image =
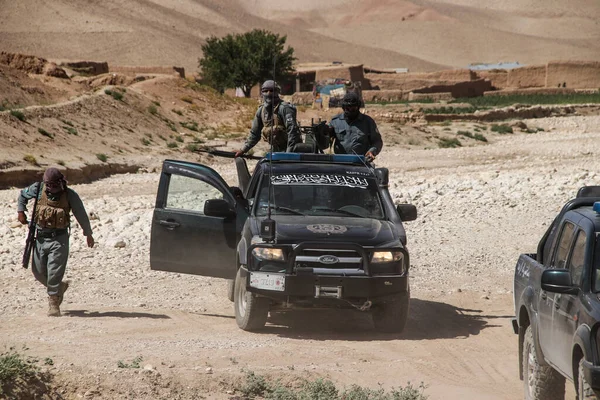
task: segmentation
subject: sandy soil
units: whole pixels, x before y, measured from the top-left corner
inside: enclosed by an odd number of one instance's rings
[[[73,186],[97,218],[92,221],[98,245],[93,249],[86,248],[80,229],[74,226],[67,278],[74,282],[65,296],[62,319],[46,317],[46,297],[43,289],[20,264],[25,229],[15,223],[17,189],[0,191],[0,279],[4,282],[0,297],[0,342],[5,346],[28,346],[27,354],[54,360],[47,368],[55,374],[66,398],[146,399],[163,398],[229,398],[244,371],[250,371],[288,380],[309,376],[326,376],[341,386],[355,384],[376,388],[425,382],[430,399],[514,399],[523,396],[517,370],[517,338],[512,332],[512,272],[519,253],[532,251],[552,217],[580,186],[597,183],[600,116],[536,119],[543,132],[502,136],[489,145],[449,149],[408,150],[388,145],[376,162],[391,169],[391,192],[396,201],[414,203],[419,209],[419,219],[406,225],[412,268],[412,302],[407,330],[399,336],[376,333],[368,316],[355,312],[300,312],[284,316],[272,315],[262,333],[247,333],[236,328],[232,305],[226,298],[225,280],[150,271],[148,261],[150,222],[158,178],[157,172],[114,176],[91,184]],[[236,183],[231,163],[219,161],[213,165],[229,182]],[[129,363],[141,356],[141,369],[117,368],[118,361]],[[568,387],[567,398],[575,399],[572,387]]]
[[[230,33],[239,33],[255,29],[266,29],[286,36],[300,62],[330,62],[336,60],[382,68],[404,67],[416,72],[446,69],[450,67],[465,68],[469,63],[484,62],[494,63],[517,61],[524,65],[541,64],[555,60],[597,60],[600,53],[600,6],[596,0],[578,0],[566,2],[541,0],[520,1],[430,0],[339,0],[331,1],[299,0],[294,2],[223,0],[169,1],[141,0],[130,2],[112,0],[88,2],[84,8],[75,0],[23,0],[16,2],[6,2],[0,9],[0,51],[27,53],[53,59],[108,61],[110,65],[183,66],[190,75],[197,71],[202,43],[212,35],[220,37]]]

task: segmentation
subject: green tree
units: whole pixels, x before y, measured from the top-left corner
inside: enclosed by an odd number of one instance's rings
[[[203,57],[199,59],[199,66],[204,79],[207,83],[221,92],[226,88],[241,88],[245,96],[249,98],[251,87],[268,79],[279,79],[293,72],[294,49],[290,47],[284,48],[287,36],[280,36],[269,31],[256,29],[242,34],[228,35],[222,38],[211,36],[202,47]]]

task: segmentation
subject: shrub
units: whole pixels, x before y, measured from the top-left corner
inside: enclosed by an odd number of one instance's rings
[[[141,141],[144,146],[147,146],[151,144],[151,141],[149,139],[145,138],[141,138]]]
[[[78,135],[78,130],[70,126],[63,126],[62,128],[68,133],[74,135]]]
[[[96,153],[96,156],[100,161],[105,162],[107,161],[108,157],[107,155],[102,153],[98,153],[97,155]]]
[[[269,386],[266,379],[262,376],[258,375],[251,371],[247,371],[246,376],[246,381],[239,389],[242,394],[247,397],[254,397],[264,395],[265,391],[269,391]]]
[[[458,131],[457,134],[458,135],[464,136],[476,140],[484,142],[487,142],[487,139],[482,134],[478,133],[472,134],[471,132],[467,131]]]
[[[157,107],[153,104],[151,104],[150,106],[149,104],[148,111],[149,113],[155,115],[158,113]]]
[[[513,133],[513,128],[507,124],[492,124],[491,129],[492,132],[496,132],[500,134]]]
[[[120,101],[122,100],[124,96],[122,92],[117,91],[113,91],[112,94],[112,96],[115,100]]]
[[[186,149],[191,152],[196,152],[199,148],[199,146],[198,145],[194,143],[191,143],[186,146]]]
[[[118,368],[133,368],[137,369],[140,368],[140,364],[143,360],[142,356],[138,356],[129,363],[124,363],[123,361],[119,360],[117,363]]]
[[[488,142],[487,138],[483,135],[479,133],[477,133],[473,135],[473,138],[476,140],[484,142]]]
[[[36,159],[33,155],[28,154],[24,156],[23,159],[25,161],[32,165],[37,166],[39,165]]]
[[[462,145],[460,141],[456,138],[449,139],[447,138],[441,138],[438,142],[438,146],[441,148],[452,148],[461,147]]]
[[[105,89],[104,93],[113,97],[114,99],[119,101],[123,99],[123,95],[124,96],[122,92],[115,90]]]
[[[74,126],[73,123],[67,120],[61,119],[61,122],[64,123],[64,124],[69,126],[72,127]]]
[[[48,137],[52,139],[54,138],[54,135],[50,133],[44,129],[42,128],[38,128],[38,132],[44,136]]]
[[[458,98],[453,100],[452,103],[468,103],[476,107],[498,107],[509,106],[515,104],[526,104],[530,105],[549,104],[573,104],[600,103],[600,92],[598,93],[576,93],[554,94],[521,94],[497,96],[481,96],[469,98]]]
[[[187,122],[180,122],[180,125],[185,128],[189,129],[189,130],[197,132],[199,131],[198,127],[198,123],[194,121],[189,121]]]
[[[37,387],[43,387],[45,382],[49,382],[51,377],[47,374],[41,373],[39,368],[36,364],[38,360],[31,357],[26,357],[13,350],[15,349],[11,347],[9,351],[0,354],[0,398],[28,398],[31,394],[37,398],[38,393],[30,393]]]
[[[475,107],[463,107],[443,106],[441,107],[427,108],[423,109],[423,114],[466,114],[475,112],[478,109]]]
[[[11,110],[10,113],[13,116],[23,122],[26,120],[25,116],[22,111],[16,110]]]
[[[185,141],[184,140],[183,137],[179,136],[175,137],[175,139],[176,141],[181,143]]]
[[[289,400],[323,399],[332,400],[426,400],[427,397],[424,393],[426,387],[422,382],[418,387],[414,387],[409,381],[405,387],[393,388],[389,391],[380,388],[376,390],[362,387],[355,384],[350,387],[343,390],[338,390],[333,382],[327,379],[319,378],[312,380],[303,379],[299,387],[290,388],[285,386],[280,381],[270,382],[262,376],[256,374],[250,371],[246,371],[245,381],[240,386],[236,388],[245,398],[252,398],[261,397],[266,399]]]
[[[175,142],[168,142],[167,145],[168,148],[177,148],[178,146],[179,145]]]
[[[183,112],[180,110],[172,109],[172,113],[173,112],[179,115],[179,116],[183,116]]]
[[[65,162],[62,160],[58,160],[57,163],[58,165],[65,166]]]

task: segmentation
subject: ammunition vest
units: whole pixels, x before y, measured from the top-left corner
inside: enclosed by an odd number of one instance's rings
[[[38,201],[35,214],[35,221],[40,228],[61,229],[67,229],[70,225],[70,214],[71,208],[68,202],[66,189],[61,195],[59,199],[55,201],[48,198],[45,189],[45,185],[40,187],[42,194]]]
[[[273,108],[271,116],[266,106],[263,106],[261,112],[261,118],[263,123],[263,127],[261,133],[264,140],[276,148],[283,149],[287,148],[287,134],[286,129],[281,120],[278,113],[281,102]]]

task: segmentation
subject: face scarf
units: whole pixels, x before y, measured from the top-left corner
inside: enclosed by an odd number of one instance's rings
[[[54,198],[58,197],[66,188],[66,181],[63,174],[56,168],[48,168],[45,172],[43,177],[43,181],[46,189],[46,193],[49,197]]]
[[[280,99],[278,93],[274,92],[270,90],[263,90],[262,93],[264,104],[268,107],[266,108],[270,109],[275,105],[277,105]]]
[[[351,121],[357,118],[359,114],[359,107],[357,106],[344,106],[343,108],[345,117],[346,119]]]

